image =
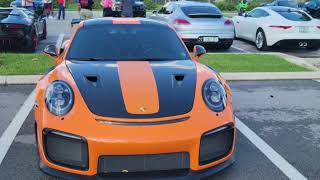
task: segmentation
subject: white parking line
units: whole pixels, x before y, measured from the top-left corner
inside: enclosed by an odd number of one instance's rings
[[[236,46],[232,45],[231,48],[232,48],[245,53],[250,53],[250,51],[245,50]]]
[[[308,179],[304,176],[294,167],[288,162],[279,154],[262,139],[250,129],[240,120],[236,118],[237,129],[248,139],[265,155],[268,159],[284,173],[289,179],[294,180],[306,180]]]
[[[6,130],[5,130],[0,139],[0,166],[2,162],[12,143],[15,137],[16,136],[25,120],[32,109],[34,105],[34,101],[35,91],[34,89],[33,92],[29,95],[27,99],[22,106]]]

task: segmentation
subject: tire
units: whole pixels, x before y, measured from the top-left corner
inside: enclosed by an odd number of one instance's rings
[[[230,49],[231,45],[232,47],[233,41],[230,42],[226,43],[222,45],[221,44],[221,49],[226,50]]]
[[[38,36],[35,30],[34,30],[32,35],[29,39],[28,37],[26,50],[28,53],[32,53],[36,51],[36,49],[38,42]]]
[[[227,43],[229,44],[225,44],[221,46],[221,49],[226,50],[230,49],[230,48],[232,45],[232,43]]]
[[[44,23],[42,38],[43,40],[47,39],[47,25],[45,20]]]
[[[267,51],[268,49],[266,38],[264,31],[262,29],[258,29],[257,33],[256,34],[255,45],[258,50],[263,51]]]

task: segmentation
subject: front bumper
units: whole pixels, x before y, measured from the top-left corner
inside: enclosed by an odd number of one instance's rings
[[[156,172],[164,172],[172,174],[175,177],[181,177],[194,179],[196,177],[205,177],[228,166],[233,163],[232,156],[234,151],[235,141],[235,129],[233,124],[227,124],[204,133],[199,138],[195,139],[188,137],[180,141],[174,139],[170,142],[160,142],[156,139],[152,142],[145,144],[140,141],[126,147],[118,140],[97,139],[93,142],[82,137],[45,128],[42,137],[39,142],[39,151],[43,164],[41,169],[45,172],[57,176],[64,176],[72,174],[78,174],[75,176],[93,177],[97,178],[102,176],[119,175],[135,174],[134,176],[143,174],[152,175]],[[166,154],[178,154],[182,151],[184,155],[180,160],[177,156],[171,157]],[[55,140],[48,140],[48,135],[50,131],[55,132],[53,136]],[[198,168],[193,168],[194,164],[197,164]],[[185,172],[175,174],[174,171]],[[80,147],[74,143],[79,142]],[[58,139],[59,134],[63,139]],[[82,160],[77,161],[77,157]],[[70,139],[66,142],[66,139]],[[149,158],[144,157],[149,156]]]
[[[139,180],[148,179],[163,180],[167,179],[184,180],[200,180],[200,179],[208,177],[232,165],[235,161],[235,160],[234,156],[232,156],[227,160],[213,167],[209,168],[205,170],[196,171],[180,172],[165,173],[157,172],[148,173],[128,174],[113,174],[109,176],[99,176],[101,175],[86,176],[74,174],[58,170],[51,168],[40,161],[39,165],[41,170],[45,173],[59,178],[66,179],[89,180],[97,179],[98,180],[106,178],[111,179],[111,178],[118,179],[120,178],[125,179],[135,179]]]

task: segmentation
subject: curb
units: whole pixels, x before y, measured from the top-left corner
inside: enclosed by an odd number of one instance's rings
[[[221,73],[222,76],[225,80],[230,81],[255,81],[276,80],[320,80],[320,71],[316,71],[318,72],[266,72],[244,73]],[[42,76],[43,75],[19,75],[15,76],[0,76],[0,85],[25,85],[36,84],[38,81]]]

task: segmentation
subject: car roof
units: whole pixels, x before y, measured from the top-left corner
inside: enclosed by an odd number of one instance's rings
[[[214,6],[213,4],[206,2],[190,1],[173,1],[170,3],[175,4],[181,6]]]
[[[100,25],[113,24],[113,20],[117,20],[121,21],[121,24],[133,24],[130,22],[139,20],[139,24],[148,24],[154,26],[163,26],[168,27],[168,24],[166,23],[155,20],[143,18],[94,18],[96,19],[85,20],[83,25],[86,26],[93,26]],[[122,21],[123,20],[125,21]]]

